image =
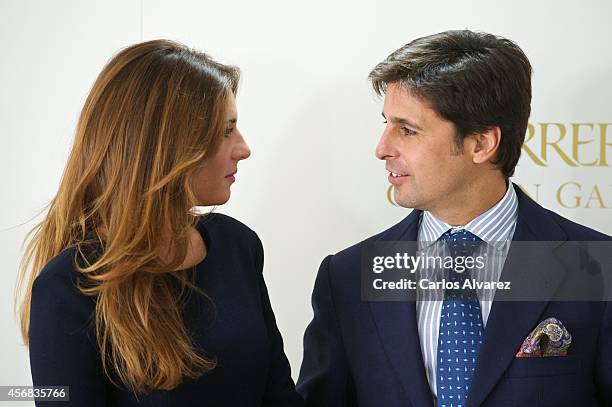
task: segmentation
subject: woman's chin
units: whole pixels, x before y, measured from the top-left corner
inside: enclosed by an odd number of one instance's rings
[[[228,188],[227,193],[221,196],[215,197],[214,198],[208,197],[207,199],[201,200],[199,202],[198,206],[218,206],[227,203],[230,197],[231,193]]]

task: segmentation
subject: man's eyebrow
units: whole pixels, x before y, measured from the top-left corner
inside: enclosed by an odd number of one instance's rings
[[[402,124],[406,124],[413,128],[417,130],[422,130],[423,129],[414,122],[408,119],[394,116],[390,116],[388,119],[382,111],[381,114],[384,119],[389,121],[393,123]]]

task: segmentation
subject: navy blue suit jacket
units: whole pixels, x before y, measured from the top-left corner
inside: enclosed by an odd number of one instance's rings
[[[304,335],[304,357],[297,386],[308,406],[325,407],[355,406],[366,407],[411,407],[433,406],[433,399],[427,379],[421,352],[417,325],[415,302],[367,302],[361,300],[360,275],[361,247],[368,241],[417,241],[420,211],[414,210],[404,220],[385,231],[323,260],[317,276],[312,297],[314,316]],[[593,406],[612,405],[612,306],[607,302],[566,302],[544,300],[525,302],[493,302],[468,397],[468,406]],[[563,246],[563,242],[612,240],[607,236],[572,222],[540,206],[517,188],[518,216],[513,241],[554,241]],[[523,341],[539,322],[549,317],[557,317],[571,333],[573,340],[567,357],[514,358]],[[548,291],[542,293],[542,298],[550,298],[562,282],[565,269],[573,260],[557,258],[556,249],[551,249],[543,258],[537,259],[529,270],[522,270],[519,278],[547,281]],[[541,271],[537,262],[547,262],[553,266]],[[500,281],[508,272],[505,265]]]

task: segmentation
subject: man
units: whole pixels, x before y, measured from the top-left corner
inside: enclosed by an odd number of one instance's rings
[[[572,259],[562,258],[561,251],[578,258],[571,241],[608,241],[610,237],[572,222],[538,205],[508,180],[519,159],[530,112],[531,90],[531,65],[517,44],[497,36],[464,30],[444,32],[412,41],[376,66],[369,76],[377,93],[385,95],[383,111],[386,126],[375,152],[378,158],[385,161],[397,204],[414,209],[406,218],[389,229],[323,260],[317,276],[312,297],[314,316],[304,335],[304,356],[297,387],[309,406],[403,406],[505,406],[524,405],[589,406],[612,405],[612,308],[604,301],[567,302],[554,300],[553,295],[564,283],[565,270]],[[371,242],[412,241],[424,247],[428,242],[474,240],[487,247],[506,241],[516,248],[519,241],[559,242],[531,266],[511,270],[506,264],[499,279],[509,277],[537,287],[541,297],[530,301],[500,301],[474,297],[455,299],[447,291],[439,301],[364,301],[361,297],[361,257],[364,246]],[[473,326],[471,339],[448,327],[456,324]],[[468,306],[476,312],[451,313],[447,307]],[[497,250],[503,264],[508,255],[508,248]],[[471,354],[464,358],[444,358],[444,354]],[[528,347],[535,334],[535,350]],[[553,343],[563,343],[563,348],[553,349]]]

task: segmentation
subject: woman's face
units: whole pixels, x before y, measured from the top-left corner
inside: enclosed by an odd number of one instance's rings
[[[251,153],[249,148],[237,127],[237,112],[235,98],[232,92],[229,91],[227,127],[224,137],[216,154],[204,161],[201,166],[194,175],[192,186],[198,201],[198,205],[205,206],[220,205],[228,201],[230,194],[230,186],[235,180],[238,162],[249,157]]]

